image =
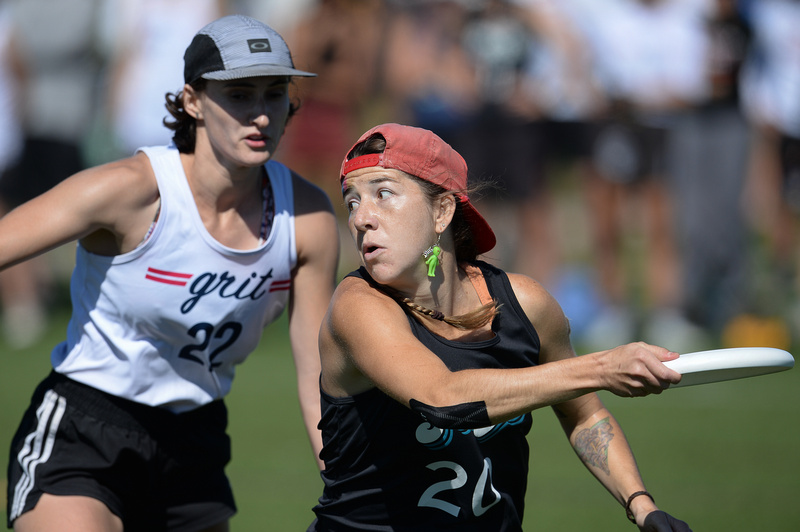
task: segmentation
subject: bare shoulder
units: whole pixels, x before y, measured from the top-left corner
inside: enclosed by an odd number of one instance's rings
[[[513,290],[516,297],[523,309],[527,313],[536,315],[546,312],[550,312],[556,309],[560,311],[560,307],[555,299],[542,284],[530,277],[525,275],[513,273],[507,273],[509,279]]]
[[[523,310],[538,332],[542,346],[542,356],[545,360],[564,357],[572,354],[569,337],[570,333],[570,324],[559,303],[543,285],[530,277],[519,274],[508,274],[514,292]]]
[[[352,276],[343,278],[338,285],[335,291],[331,304],[332,309],[340,310],[351,315],[355,312],[365,310],[369,313],[376,308],[393,309],[397,309],[402,315],[403,313],[398,304],[389,296],[370,285],[365,279],[359,277]]]
[[[394,343],[400,342],[411,332],[402,309],[392,299],[370,286],[365,280],[353,277],[345,277],[337,287],[320,331],[320,352],[322,371],[322,387],[328,394],[339,397],[357,394],[373,387],[375,383],[368,377],[374,365],[381,365],[388,338]]]
[[[353,332],[355,337],[364,337],[378,331],[410,329],[404,311],[391,297],[376,289],[363,279],[355,277],[345,277],[336,288],[329,308],[328,325],[340,335],[340,339],[346,340],[348,331]]]
[[[133,156],[122,160],[118,162],[118,170],[121,181],[132,190],[134,199],[148,203],[154,201],[159,195],[157,182],[153,168],[149,159],[145,154],[140,152]]]
[[[85,248],[99,254],[112,255],[126,252],[135,248],[141,241],[157,213],[160,198],[157,181],[149,160],[145,154],[139,153],[134,156],[95,167],[77,175],[75,184],[84,199],[86,217],[94,220],[94,230],[84,236],[81,240]]]
[[[89,193],[95,192],[101,194],[113,192],[116,199],[114,203],[139,204],[150,204],[158,198],[158,188],[156,178],[149,160],[145,154],[139,153],[133,156],[104,164],[86,170],[73,177]]]

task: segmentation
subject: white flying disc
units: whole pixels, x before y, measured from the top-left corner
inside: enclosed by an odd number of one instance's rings
[[[737,379],[762,375],[784,371],[790,369],[794,366],[794,359],[790,353],[781,349],[762,347],[746,347],[718,349],[682,354],[675,360],[664,362],[666,366],[676,371],[682,375],[681,383],[671,385],[671,387],[682,387]]]

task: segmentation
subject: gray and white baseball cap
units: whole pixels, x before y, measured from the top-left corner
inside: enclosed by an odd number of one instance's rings
[[[231,15],[215,20],[198,31],[185,53],[184,78],[187,84],[202,78],[212,80],[229,80],[260,76],[316,76],[316,74],[295,69],[289,48],[283,38],[274,30],[265,24],[253,18],[241,15]]]

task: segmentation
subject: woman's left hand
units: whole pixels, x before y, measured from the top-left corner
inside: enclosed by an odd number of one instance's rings
[[[638,528],[643,532],[692,532],[687,523],[675,518],[660,510],[649,512],[645,518],[643,525]]]

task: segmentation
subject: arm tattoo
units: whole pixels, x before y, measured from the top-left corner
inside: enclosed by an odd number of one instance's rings
[[[613,429],[608,417],[594,424],[591,428],[583,430],[577,434],[574,446],[576,451],[579,456],[587,465],[591,465],[600,469],[610,476],[610,470],[608,464],[608,450],[610,443],[614,436]]]

